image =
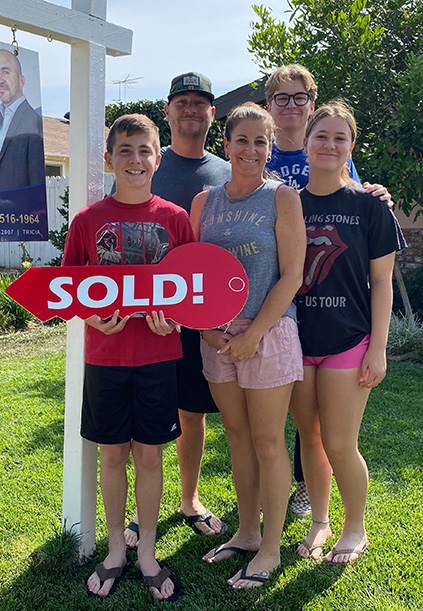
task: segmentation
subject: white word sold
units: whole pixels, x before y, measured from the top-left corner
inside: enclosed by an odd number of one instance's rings
[[[119,298],[119,287],[116,281],[109,277],[100,275],[95,275],[82,280],[77,288],[77,301],[88,308],[104,308],[114,303]],[[178,274],[153,274],[152,306],[173,305],[182,302],[186,296],[188,288],[186,280]],[[66,287],[73,284],[73,278],[63,275],[52,280],[49,285],[50,291],[60,299],[56,301],[48,301],[48,308],[54,310],[62,310],[68,308],[73,302],[73,297]],[[150,297],[135,298],[135,275],[123,275],[122,306],[139,306],[144,307],[150,305]],[[90,289],[95,285],[103,285],[106,290],[105,296],[100,299],[93,299],[90,295]],[[166,297],[164,296],[166,283],[173,283],[173,295]],[[193,274],[193,276],[201,276],[201,285],[203,274]],[[169,295],[171,287],[167,286],[167,294]],[[198,302],[198,296],[194,302]]]

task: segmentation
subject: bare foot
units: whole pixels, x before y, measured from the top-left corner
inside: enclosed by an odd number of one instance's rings
[[[302,541],[297,549],[297,552],[299,556],[306,559],[309,558],[315,560],[319,558],[322,553],[327,540],[332,536],[332,532],[330,528],[329,522],[319,522],[313,521],[309,535]]]
[[[136,516],[134,516],[134,520],[130,522],[124,532],[124,537],[125,543],[128,548],[134,549],[138,546],[139,542],[139,532],[138,523],[136,520]]]
[[[170,576],[170,572],[165,568],[160,566],[158,562],[154,559],[151,561],[139,561],[139,567],[143,576],[143,578],[148,588],[152,593],[154,600],[165,600],[170,598],[174,594],[175,586]],[[159,577],[156,585],[150,585],[152,579],[150,578]]]
[[[251,562],[247,564],[231,578],[228,580],[227,584],[235,589],[247,589],[255,587],[261,587],[263,584],[269,577],[272,572],[280,566],[280,557],[274,558],[270,557],[260,558],[260,553],[258,553]]]
[[[332,549],[324,558],[325,561],[335,564],[345,564],[356,561],[362,554],[368,546],[369,544],[366,534],[362,534],[343,532],[335,545]]]
[[[228,558],[237,553],[244,556],[248,551],[252,552],[256,552],[260,549],[261,539],[261,535],[259,534],[254,538],[248,539],[241,537],[238,532],[237,534],[226,543],[211,550],[202,558],[204,562],[211,564]]]
[[[104,580],[101,579],[101,570],[99,575],[96,570],[87,580],[87,588],[90,593],[101,597],[105,597],[109,595],[115,581],[115,578],[111,578]],[[115,555],[111,555],[109,554],[101,565],[106,570],[125,566],[127,561],[124,554],[122,558]]]

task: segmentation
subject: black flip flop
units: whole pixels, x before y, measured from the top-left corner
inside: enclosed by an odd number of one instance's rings
[[[249,551],[245,549],[235,546],[230,546],[223,544],[218,546],[213,550],[214,556],[214,557],[221,553],[225,551],[230,551],[241,556],[241,557],[245,557]],[[213,562],[210,563],[205,560],[203,561],[207,563],[208,564],[213,564]],[[233,556],[229,556],[228,559],[231,557]]]
[[[184,520],[192,529],[196,534],[205,535],[204,532],[197,528],[196,523],[202,522],[206,524],[210,529],[210,522],[214,515],[211,511],[207,510],[204,514],[188,516],[183,513],[179,511],[180,514]],[[228,526],[225,522],[221,521],[222,524],[220,532],[216,534],[223,534],[228,530]],[[211,536],[210,534],[205,536]]]
[[[132,521],[127,525],[127,527],[126,528],[134,532],[137,536],[137,537],[138,542],[140,537],[139,534],[139,526],[136,522]],[[126,546],[128,550],[133,551],[137,549],[137,547],[135,546],[128,546],[129,545]]]
[[[115,567],[107,570],[101,562],[95,567],[95,571],[100,579],[100,590],[103,586],[104,582],[108,579],[114,578],[114,582],[110,590],[108,595],[104,597],[99,595],[92,592],[88,589],[88,585],[86,585],[86,589],[88,597],[93,598],[98,598],[100,599],[107,598],[113,594],[116,590],[121,580],[126,574],[129,570],[132,564],[132,559],[126,556],[126,564],[122,567]]]
[[[250,575],[247,575],[247,571],[248,569],[249,563],[245,563],[242,568],[239,580],[245,580],[249,581],[256,582],[263,584],[269,579],[270,575],[266,572],[260,573],[261,574],[254,573]],[[234,583],[230,587],[234,588]]]

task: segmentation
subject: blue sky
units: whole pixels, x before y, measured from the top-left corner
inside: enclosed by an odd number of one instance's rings
[[[178,74],[192,70],[198,71],[208,76],[212,81],[215,95],[220,95],[259,77],[259,70],[247,49],[247,38],[251,31],[250,22],[256,17],[248,0],[215,0],[211,3],[197,0],[133,0],[108,0],[108,21],[132,29],[134,33],[132,56],[107,59],[106,78],[106,104],[119,98],[119,86],[111,83],[123,79],[128,75],[132,78],[141,78],[129,88],[120,87],[122,101],[165,98],[172,78]],[[18,31],[16,35],[19,45],[37,51],[40,57],[41,89],[43,112],[45,116],[62,117],[69,109],[69,82],[70,50],[68,45]],[[286,19],[287,0],[264,0],[264,5],[273,10],[273,16],[279,19]],[[0,41],[10,43],[12,39],[11,29],[0,25]],[[55,4],[71,7],[71,0],[56,0]]]

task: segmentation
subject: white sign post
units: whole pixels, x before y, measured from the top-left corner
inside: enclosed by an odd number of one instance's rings
[[[132,31],[106,21],[107,0],[72,0],[72,8],[61,7],[45,0],[2,0],[0,7],[0,23],[17,29],[71,44],[70,159],[70,219],[85,205],[94,203],[103,197],[103,169],[105,106],[105,55],[130,55],[132,46]],[[96,496],[97,480],[97,445],[82,439],[79,434],[83,379],[84,325],[82,321],[74,320],[68,323],[66,379],[64,460],[63,483],[63,521],[81,535],[80,546],[80,557],[92,555],[95,543]]]

